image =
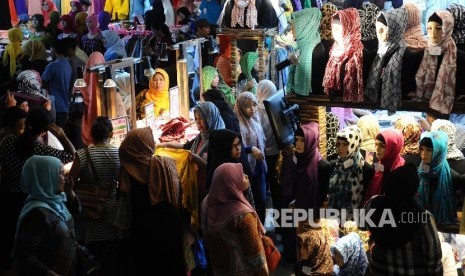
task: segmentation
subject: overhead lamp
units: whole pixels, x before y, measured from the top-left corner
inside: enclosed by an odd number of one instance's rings
[[[104,83],[104,88],[114,88],[116,87],[116,83],[112,80],[112,75],[110,66],[105,68],[106,75],[106,79]]]
[[[150,57],[147,56],[143,58],[144,76],[148,77],[150,78],[155,72],[156,71],[152,68],[150,60]]]
[[[188,61],[186,60],[185,51],[185,46],[182,42],[182,44],[179,44],[179,50],[178,61],[184,62]]]
[[[209,38],[209,43],[208,54],[214,54],[218,53],[218,49],[216,43],[216,42],[213,37],[213,36],[210,35]]]
[[[168,60],[167,47],[167,43],[162,43],[161,48],[159,60],[163,62],[167,62]]]
[[[77,69],[77,78],[74,83],[74,87],[78,88],[82,88],[87,87],[87,84],[83,78],[83,68],[82,66],[78,66]]]

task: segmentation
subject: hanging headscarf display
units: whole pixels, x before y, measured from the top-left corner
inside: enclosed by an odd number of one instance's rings
[[[447,11],[438,11],[434,13],[442,19],[442,37],[439,43],[433,45],[429,39],[428,48],[425,48],[423,59],[418,70],[415,78],[417,87],[416,96],[417,99],[430,99],[429,104],[430,108],[444,114],[450,114],[454,105],[456,84],[457,64],[457,48],[452,37],[452,33],[454,25],[454,19],[451,13]],[[438,72],[437,69],[439,56],[430,52],[440,46],[443,57]]]
[[[336,40],[331,48],[329,60],[327,64],[323,81],[324,92],[328,95],[331,90],[343,90],[343,98],[344,102],[363,102],[364,98],[363,89],[363,51],[364,47],[361,42],[360,21],[358,11],[354,8],[349,8],[337,12],[333,17],[338,16],[342,26],[343,44]],[[345,71],[343,81],[341,78],[341,70]]]
[[[339,130],[339,122],[338,118],[334,113],[330,112],[326,112],[326,134],[327,148],[326,146],[327,152],[327,156],[331,156],[336,154],[337,153],[336,144],[337,133]]]
[[[16,72],[17,58],[21,55],[22,51],[21,46],[21,42],[23,38],[23,34],[21,30],[18,28],[13,28],[8,31],[8,36],[10,43],[7,45],[3,54],[3,65],[5,66],[9,64],[9,73],[11,77],[15,75]]]
[[[344,209],[347,211],[347,219],[353,219],[353,211],[359,208],[363,200],[363,193],[364,189],[362,181],[363,181],[363,166],[365,161],[360,152],[360,145],[363,138],[361,129],[356,126],[350,126],[337,133],[337,138],[345,141],[349,144],[347,157],[341,158],[339,155],[336,166],[330,178],[328,195],[329,199],[329,207],[341,210]]]
[[[431,131],[436,131],[440,130],[444,132],[448,135],[447,154],[446,159],[462,160],[464,157],[463,153],[458,148],[455,141],[455,135],[457,131],[456,127],[448,120],[441,119],[437,119],[432,123],[431,127]]]
[[[338,11],[337,7],[333,4],[329,2],[323,5],[321,10],[322,18],[321,16],[320,27],[320,36],[322,40],[333,40],[331,23],[333,15]]]
[[[407,20],[408,20],[405,32],[404,37],[407,47],[408,47],[414,50],[422,50],[427,47],[428,43],[427,39],[425,37],[421,28],[421,17],[420,12],[416,5],[412,3],[407,3],[402,6],[406,9],[407,13]]]
[[[400,103],[402,94],[401,91],[401,74],[403,57],[406,47],[404,39],[404,33],[407,22],[407,12],[405,8],[399,8],[386,11],[382,13],[386,20],[387,24],[387,39],[385,47],[386,53],[378,53],[373,63],[370,71],[365,89],[365,94],[372,102],[377,102],[381,93],[381,107],[388,110],[391,113],[395,112]],[[387,57],[390,60],[386,61]]]
[[[454,27],[453,31],[452,36],[456,44],[461,44],[465,43],[465,6],[454,3],[450,5],[450,7],[446,9],[451,13],[454,18]]]
[[[433,147],[432,158],[429,164],[420,163],[419,171],[420,185],[417,194],[417,201],[420,206],[430,211],[433,215],[437,223],[444,224],[448,224],[457,222],[457,215],[451,175],[449,165],[447,161],[447,153],[448,137],[446,133],[442,131],[434,131],[430,132],[424,132],[421,137],[420,143],[425,139],[430,139]],[[430,196],[431,178],[437,178],[438,184],[430,202]]]
[[[231,27],[236,27],[237,24],[241,27],[247,27],[253,29],[257,24],[257,10],[255,4],[255,0],[232,0],[234,3],[231,16]],[[246,9],[247,7],[247,13]]]
[[[371,3],[364,3],[359,11],[360,18],[361,40],[363,41],[367,41],[372,40],[377,38],[376,29],[376,20],[380,11],[378,7],[375,4]]]
[[[312,92],[312,86],[311,82],[312,78],[312,60],[314,47],[321,42],[320,35],[318,30],[321,17],[321,13],[319,9],[315,8],[307,8],[292,14],[293,22],[297,44],[297,47],[300,51],[299,60],[299,64],[290,66],[289,78],[287,85],[287,91],[289,92],[293,91],[297,94],[304,96],[309,96]]]
[[[397,119],[394,125],[394,128],[402,132],[404,139],[404,145],[401,152],[401,155],[412,154],[419,154],[419,143],[422,131],[420,124],[412,117],[403,116]]]

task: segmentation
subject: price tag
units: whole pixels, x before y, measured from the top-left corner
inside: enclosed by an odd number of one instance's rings
[[[434,56],[438,56],[441,55],[441,47],[439,46],[430,46],[428,50],[429,50],[429,54]]]

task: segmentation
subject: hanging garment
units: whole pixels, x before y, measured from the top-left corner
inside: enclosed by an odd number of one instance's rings
[[[29,20],[28,10],[26,5],[26,1],[24,0],[14,0],[14,3],[17,15],[21,22],[28,22]]]
[[[407,11],[407,19],[408,21],[405,32],[404,37],[407,47],[411,48],[417,51],[422,50],[427,46],[428,42],[421,29],[420,23],[421,19],[421,15],[418,8],[412,3],[408,3],[403,6]]]
[[[106,0],[104,8],[104,10],[112,14],[112,19],[114,19],[118,18],[118,20],[124,19],[128,19],[129,15],[129,0]]]

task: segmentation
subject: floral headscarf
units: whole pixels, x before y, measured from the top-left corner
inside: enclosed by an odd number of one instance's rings
[[[462,5],[457,4],[453,3],[447,10],[451,13],[454,18],[454,27],[453,31],[452,36],[456,44],[461,44],[465,43],[465,7]]]
[[[235,97],[232,93],[232,89],[225,83],[220,73],[219,73],[217,68],[210,66],[206,66],[202,68],[202,76],[203,92],[205,92],[210,89],[214,88],[222,91],[224,95],[225,100],[229,103],[231,104],[235,104]],[[218,75],[219,79],[218,86],[216,87],[212,87],[211,84],[216,75]]]
[[[367,41],[372,40],[377,38],[376,29],[376,20],[380,11],[380,10],[375,4],[371,3],[364,3],[359,11],[360,16],[361,38],[362,41]]]
[[[421,17],[420,12],[416,5],[412,3],[407,3],[403,6],[407,11],[407,19],[408,21],[405,32],[404,37],[407,46],[415,50],[421,50],[428,46],[428,42],[425,37],[421,28]]]
[[[22,38],[23,40],[23,35],[22,31],[18,28],[13,28],[8,30],[8,36],[10,43],[7,45],[3,54],[3,65],[5,66],[9,64],[9,70],[10,76],[14,76],[16,72],[16,67],[17,59],[22,53],[21,44]]]
[[[451,159],[460,160],[464,159],[464,155],[463,154],[458,148],[456,145],[455,139],[455,135],[457,132],[456,128],[449,120],[437,119],[432,123],[431,127],[431,131],[435,131],[440,130],[444,131],[448,136],[447,153],[447,159]]]
[[[404,116],[405,117],[399,117],[394,124],[394,128],[400,130],[404,137],[404,145],[401,152],[401,155],[410,154],[419,154],[419,143],[422,131],[420,124],[412,117],[408,117]]]
[[[340,275],[364,275],[369,263],[368,259],[363,246],[363,243],[360,237],[357,233],[352,232],[339,239],[336,243],[331,246],[331,251],[333,256],[337,250],[343,258],[344,265],[340,269]]]
[[[249,81],[254,79],[252,75],[252,70],[255,64],[258,59],[258,54],[255,52],[247,52],[241,57],[240,61],[240,65],[242,72],[245,76],[248,82]],[[256,93],[256,86],[252,87],[251,92],[255,95]]]
[[[322,15],[320,23],[320,36],[322,40],[329,40],[333,39],[332,32],[332,28],[331,23],[333,15],[337,12],[337,8],[334,4],[330,3],[325,3],[322,7],[321,11]]]
[[[257,10],[255,4],[255,0],[233,0],[234,3],[231,16],[231,27],[235,28],[237,24],[241,27],[247,27],[253,29],[257,24]]]

